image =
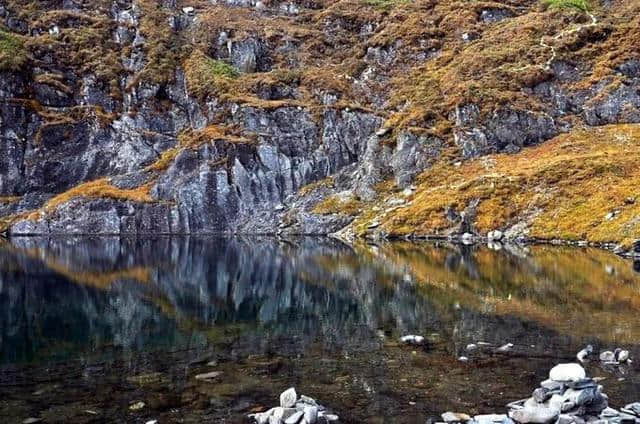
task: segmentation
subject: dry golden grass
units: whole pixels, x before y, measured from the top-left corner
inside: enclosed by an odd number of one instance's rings
[[[75,198],[81,197],[92,198],[109,198],[117,200],[131,201],[143,203],[155,201],[150,195],[150,190],[154,183],[153,181],[133,189],[121,189],[112,185],[107,177],[81,184],[50,199],[42,208],[45,212],[49,212],[53,211],[59,206]]]
[[[354,197],[342,197],[339,195],[333,195],[327,197],[316,205],[313,210],[314,213],[322,215],[338,214],[348,216],[355,216],[361,211],[364,204]]]
[[[640,199],[636,201],[640,179],[640,169],[637,165],[637,158],[640,153],[640,125],[631,124],[579,130],[555,138],[541,145],[526,149],[515,155],[499,154],[469,161],[458,167],[443,161],[419,176],[417,190],[408,206],[396,210],[382,219],[382,229],[395,235],[444,233],[452,225],[445,217],[446,207],[452,207],[460,211],[474,200],[479,200],[475,230],[484,233],[497,228],[504,228],[523,220],[529,220],[530,236],[545,239],[555,238],[601,242],[618,241],[628,246],[634,240],[640,238]],[[373,214],[368,209],[355,224],[359,232],[364,232]],[[606,219],[607,213],[618,211],[614,219]]]

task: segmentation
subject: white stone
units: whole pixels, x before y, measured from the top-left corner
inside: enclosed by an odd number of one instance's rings
[[[290,388],[280,394],[280,406],[284,408],[290,408],[295,406],[297,399],[297,394],[295,390],[295,388]]]
[[[441,415],[441,416],[444,421],[448,423],[453,422],[466,422],[470,420],[471,418],[469,415],[462,413],[446,412]]]
[[[502,231],[498,230],[493,230],[495,231],[491,231],[488,233],[488,237],[490,240],[494,240],[498,241],[502,239],[503,238],[503,234]]]
[[[196,10],[192,7],[185,7],[182,9],[183,13],[187,14],[191,14]]]
[[[315,424],[317,420],[318,416],[318,406],[314,406],[310,405],[312,406],[306,406],[304,409],[304,420],[309,424]]]
[[[337,415],[333,414],[321,413],[320,416],[324,417],[325,420],[329,422],[334,422],[339,420],[339,418]]]
[[[223,373],[219,371],[214,371],[207,373],[199,374],[195,376],[195,379],[200,380],[210,380],[215,378],[221,375]]]
[[[629,359],[630,355],[628,350],[620,350],[618,353],[618,355],[617,360],[620,362],[627,362]]]
[[[401,337],[401,339],[400,339],[403,343],[414,344],[421,344],[425,341],[423,336],[415,335],[408,335]]]
[[[614,352],[610,351],[603,351],[605,352],[601,352],[599,356],[600,360],[604,362],[612,362],[616,360]]]
[[[583,367],[576,363],[570,363],[566,364],[559,364],[552,368],[549,374],[550,379],[554,381],[578,381],[582,380],[586,378],[586,373]]]
[[[486,415],[478,415],[474,417],[474,420],[479,423],[502,423],[506,421],[508,421],[508,419],[507,415],[501,414],[488,414]]]
[[[284,421],[285,423],[286,424],[297,424],[302,418],[304,414],[302,411],[298,411],[293,414]]]
[[[508,343],[502,346],[497,349],[500,352],[507,352],[513,349],[514,345],[512,343]]]

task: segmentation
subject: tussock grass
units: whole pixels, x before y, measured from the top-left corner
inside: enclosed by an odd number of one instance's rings
[[[588,0],[544,0],[544,3],[550,7],[568,9],[577,9],[585,12],[589,11],[590,7]]]
[[[27,62],[27,52],[21,37],[11,33],[0,30],[0,71],[20,71]]]
[[[444,214],[448,206],[461,211],[474,200],[479,201],[474,229],[483,234],[497,228],[503,229],[522,221],[527,222],[531,236],[544,239],[587,240],[597,242],[621,242],[627,246],[640,237],[640,201],[637,190],[640,183],[640,173],[636,159],[640,153],[640,124],[624,124],[581,130],[559,136],[541,145],[526,149],[516,155],[498,154],[470,161],[457,168],[444,160],[418,177],[419,186],[409,206],[397,210],[382,219],[382,230],[395,235],[443,233],[452,226]],[[375,215],[364,213],[355,227],[361,232],[366,231],[368,221]],[[606,215],[616,212],[612,219]]]

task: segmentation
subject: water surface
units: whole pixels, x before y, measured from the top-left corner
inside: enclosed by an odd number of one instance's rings
[[[376,422],[421,423],[447,409],[475,413],[503,410],[504,403],[527,396],[555,362],[571,361],[587,342],[599,348],[626,347],[640,360],[640,276],[629,262],[600,250],[534,246],[500,250],[428,244],[394,243],[348,246],[329,239],[307,238],[280,240],[268,238],[163,238],[136,239],[118,238],[19,238],[0,244],[0,422],[21,422],[28,417],[40,417],[46,422],[199,422],[242,423],[250,410],[274,405],[280,391],[292,386],[338,411],[346,422]],[[587,371],[602,377],[613,406],[640,399],[640,384],[636,366],[608,369],[591,362]],[[419,348],[400,345],[397,338],[408,333],[427,335],[428,345]],[[195,381],[195,374],[221,370],[221,376],[212,382]],[[466,345],[479,342],[488,343],[481,351],[466,352]],[[507,355],[494,350],[507,342],[516,345]],[[131,412],[129,405],[142,400],[144,409]],[[459,362],[458,356],[469,356],[470,362]]]

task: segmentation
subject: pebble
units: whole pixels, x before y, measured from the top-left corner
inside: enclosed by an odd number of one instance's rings
[[[470,420],[471,418],[469,415],[462,413],[446,412],[441,415],[441,416],[444,421],[448,423],[455,422],[465,422]]]
[[[491,231],[487,234],[487,238],[490,240],[500,241],[503,237],[504,235],[502,231],[498,230],[493,230],[495,231]]]
[[[477,345],[475,344],[469,344],[466,346],[466,350],[469,351],[473,351],[477,349]]]
[[[617,357],[616,359],[620,362],[627,362],[629,359],[630,355],[628,350],[620,350],[618,353]]]
[[[423,336],[415,335],[407,335],[400,338],[401,342],[409,344],[421,344],[425,341]]]
[[[132,411],[137,411],[143,409],[146,405],[144,402],[140,401],[141,402],[137,402],[129,406],[129,409]]]
[[[502,346],[497,349],[498,352],[507,352],[513,349],[514,345],[512,343],[508,343]]]
[[[601,352],[599,356],[600,360],[604,362],[611,362],[616,361],[614,352],[610,351],[603,351],[605,352]]]
[[[509,417],[505,414],[487,414],[481,415],[474,416],[474,420],[479,424],[504,423],[508,423],[512,422]]]
[[[469,360],[469,358],[465,356],[460,356],[458,359],[458,361],[463,362],[468,362]]]
[[[212,371],[212,372],[200,374],[196,375],[195,378],[197,380],[210,380],[215,378],[221,375],[223,373],[219,371]]]
[[[588,356],[592,353],[593,353],[593,346],[589,345],[583,349],[579,352],[578,352],[576,356],[577,358],[580,362],[584,362]]]

